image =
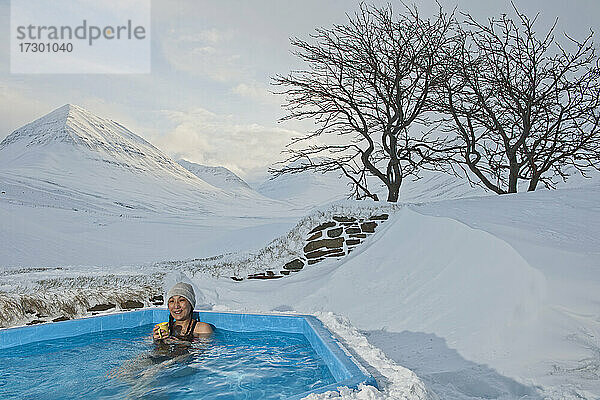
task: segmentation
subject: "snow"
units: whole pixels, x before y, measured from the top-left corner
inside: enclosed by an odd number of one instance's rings
[[[258,186],[256,190],[263,195],[270,198],[289,202],[295,205],[303,205],[307,204],[316,205],[323,205],[338,200],[348,198],[347,193],[349,188],[346,182],[338,176],[339,174],[331,172],[325,174],[306,172],[290,174],[277,177],[272,177]]]
[[[100,118],[77,106],[66,105],[15,131],[0,144],[0,213],[3,223],[0,227],[0,237],[5,245],[1,261],[4,266],[33,266],[81,264],[119,265],[176,258],[181,259],[244,249],[249,245],[258,247],[290,228],[303,213],[291,211],[286,204],[266,198],[250,190],[242,192],[226,187],[216,187],[200,179],[144,140],[116,122]],[[256,240],[240,242],[238,238],[248,235]]]
[[[402,205],[344,200],[345,183],[336,176],[291,175],[267,182],[255,192],[229,179],[228,171],[203,169],[204,178],[189,172],[162,153],[115,122],[103,120],[75,106],[66,106],[19,130],[0,144],[0,287],[0,323],[15,325],[32,319],[25,311],[32,305],[48,316],[79,315],[96,302],[113,302],[165,291],[171,283],[182,279],[194,283],[201,309],[309,313],[318,316],[377,380],[382,390],[369,387],[309,396],[313,399],[598,399],[600,395],[600,213],[598,177],[561,186],[559,190],[499,196],[485,194],[458,178],[432,173],[415,182],[405,181],[401,190]],[[281,279],[234,282],[228,276],[278,267],[300,253],[308,230],[335,215],[367,216],[384,212],[392,215],[373,235],[343,259],[329,259]]]
[[[248,184],[242,179],[231,171],[224,167],[218,166],[208,166],[195,163],[183,159],[179,159],[177,163],[204,181],[215,187],[221,188],[226,190],[245,191],[250,191],[252,190]]]

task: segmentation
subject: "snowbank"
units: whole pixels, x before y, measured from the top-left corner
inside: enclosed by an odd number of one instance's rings
[[[198,274],[193,279],[208,303],[242,311],[294,311],[306,313],[332,312],[346,316],[353,325],[366,331],[381,331],[393,333],[412,332],[444,338],[448,348],[455,349],[462,358],[493,366],[499,358],[522,360],[519,355],[540,329],[539,320],[545,295],[545,278],[534,269],[509,245],[484,231],[473,229],[452,219],[425,216],[405,208],[400,211],[373,236],[343,260],[325,262],[309,267],[297,274],[274,283],[261,281],[232,282]],[[506,389],[508,378],[496,386],[479,390],[480,395],[503,394],[529,393],[515,382]],[[449,393],[446,387],[441,393]]]

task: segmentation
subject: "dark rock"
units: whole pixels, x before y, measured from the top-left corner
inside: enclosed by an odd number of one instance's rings
[[[304,263],[302,260],[298,259],[295,259],[285,264],[283,268],[286,270],[290,270],[295,271],[302,269],[304,265]]]
[[[233,276],[230,278],[235,281],[243,281],[244,278]]]
[[[162,305],[164,304],[164,300],[163,295],[154,295],[148,300],[154,305]]]
[[[266,275],[262,273],[258,274],[256,274],[248,275],[248,279],[276,279],[281,278],[284,276],[282,275]]]
[[[349,237],[356,238],[361,238],[363,239],[367,237],[367,234],[363,233],[359,233],[357,234],[350,234]]]
[[[311,259],[322,257],[326,252],[327,251],[318,250],[317,251],[309,252],[310,253],[305,253],[305,255],[309,262],[310,262]]]
[[[354,226],[358,227],[358,223],[357,222],[354,222],[350,223],[340,223],[340,225],[345,226]]]
[[[336,223],[332,221],[330,221],[322,224],[321,224],[309,232],[309,234],[316,233],[314,232],[321,231],[328,228],[333,227],[337,224]]]
[[[347,227],[345,230],[347,234],[357,234],[361,233],[361,229],[358,227]]]
[[[70,320],[70,318],[65,316],[61,316],[61,317],[56,318],[51,321],[54,322],[59,322],[63,321]]]
[[[144,306],[145,305],[141,302],[136,300],[128,300],[120,304],[120,308],[124,310],[129,310],[139,308],[143,308]]]
[[[322,231],[320,231],[315,233],[307,239],[307,241],[311,241],[319,238],[322,236]]]
[[[343,249],[339,248],[333,248],[335,249],[325,250],[319,250],[308,253],[305,254],[308,260],[318,258],[332,254],[342,252],[343,254]]]
[[[273,271],[269,270],[267,270],[266,273],[267,276],[271,277],[275,275]]]
[[[105,311],[116,307],[116,305],[111,303],[106,303],[108,304],[99,304],[87,310],[89,312],[96,312]]]
[[[319,249],[323,247],[332,248],[339,248],[343,246],[344,239],[343,237],[339,237],[334,239],[323,239],[311,242],[308,243],[304,248],[304,252],[307,253]]]
[[[339,237],[342,234],[343,228],[341,227],[333,229],[327,231],[327,236],[331,238]]]
[[[358,239],[347,239],[346,241],[347,245],[355,245],[360,244],[360,240]]]
[[[27,314],[35,314],[35,311],[34,311],[30,309],[29,309],[24,312]]]
[[[338,222],[343,223],[348,223],[355,222],[356,220],[356,218],[350,217],[338,216],[334,216],[333,219]]]
[[[308,260],[308,264],[311,265],[319,262],[323,260],[325,258],[321,258],[317,259],[314,259]]]
[[[279,272],[284,275],[288,275],[292,272],[288,270],[283,270]]]
[[[25,324],[27,325],[33,325],[48,322],[44,320],[39,320],[35,319],[27,323]]]
[[[377,226],[377,223],[375,222],[366,222],[360,225],[363,232],[370,233],[374,233]]]
[[[39,318],[46,318],[49,316],[45,315],[44,315],[40,313],[36,313],[36,317]]]
[[[375,220],[379,220],[381,221],[386,220],[390,217],[389,216],[388,214],[383,214],[379,215],[374,215],[369,218],[369,220],[373,221]]]

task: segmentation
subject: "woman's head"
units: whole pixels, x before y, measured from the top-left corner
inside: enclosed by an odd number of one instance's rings
[[[170,289],[167,294],[167,305],[172,317],[176,320],[186,320],[191,317],[195,304],[195,294],[193,288],[190,284],[179,282]]]

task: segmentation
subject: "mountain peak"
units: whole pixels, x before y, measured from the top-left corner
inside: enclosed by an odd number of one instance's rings
[[[175,161],[180,165],[192,173],[199,178],[213,186],[227,190],[246,190],[250,191],[252,190],[248,184],[241,178],[227,168],[220,166],[208,166],[195,163],[182,159]]]
[[[143,171],[155,173],[162,171],[185,180],[198,180],[195,176],[149,143],[117,122],[97,116],[79,106],[72,104],[66,104],[58,108],[13,132],[0,143],[0,151],[6,153],[5,162],[21,164],[32,157],[21,157],[22,155],[35,153],[37,157],[50,157],[54,154],[69,154],[73,157],[79,157],[102,162],[98,165],[111,165],[118,168],[123,168],[138,172]]]
[[[80,106],[68,103],[33,121],[16,130],[6,137],[0,144],[0,150],[12,143],[23,142],[26,146],[46,144],[52,142],[59,142],[75,144],[79,135],[75,132],[75,129],[69,129],[70,125],[76,125],[78,120],[93,119],[100,119]]]

